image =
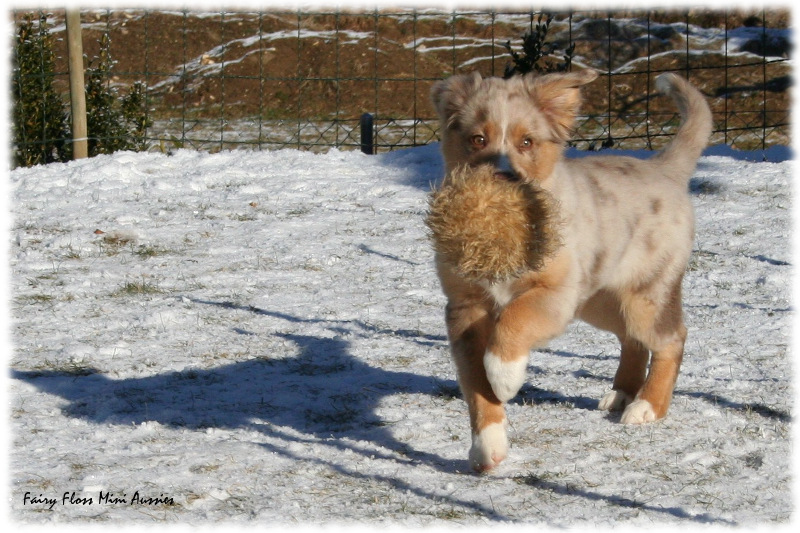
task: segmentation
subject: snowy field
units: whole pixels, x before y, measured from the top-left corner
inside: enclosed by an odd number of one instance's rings
[[[9,196],[14,218],[9,224],[11,342],[9,490],[10,516],[15,523],[189,524],[426,526],[536,524],[554,527],[613,526],[786,525],[792,516],[791,429],[793,390],[790,354],[792,255],[792,161],[754,162],[725,149],[713,150],[701,160],[692,187],[698,220],[695,249],[685,283],[685,312],[691,336],[669,417],[639,428],[620,425],[616,416],[596,410],[598,400],[609,387],[618,361],[615,339],[580,324],[531,358],[528,382],[509,407],[511,453],[496,473],[472,475],[465,460],[470,440],[466,408],[459,395],[445,337],[443,306],[424,224],[427,194],[443,168],[435,145],[374,156],[335,151],[322,155],[301,152],[125,153],[10,172]]]

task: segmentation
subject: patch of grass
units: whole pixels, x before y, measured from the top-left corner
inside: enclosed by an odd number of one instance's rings
[[[324,410],[306,409],[304,413],[304,418],[307,423],[315,426],[319,425],[324,427],[329,431],[343,431],[349,429],[353,424],[359,420],[361,414],[360,410],[349,405],[338,405],[329,410]]]
[[[313,210],[309,207],[303,206],[288,210],[284,215],[288,218],[292,218],[301,217],[308,214]]]
[[[81,255],[79,250],[77,250],[70,245],[68,247],[64,257],[66,259],[78,260],[81,259]]]
[[[190,467],[190,472],[197,474],[205,474],[217,471],[221,466],[218,464],[201,464]]]
[[[164,291],[158,287],[157,283],[149,281],[143,276],[141,280],[128,281],[119,289],[111,295],[117,297],[128,296],[136,296],[158,294]]]
[[[136,237],[131,234],[124,232],[115,232],[108,233],[103,235],[102,242],[108,246],[117,247],[125,246],[131,244],[135,243]]]
[[[718,194],[723,190],[723,186],[718,182],[711,180],[699,178],[691,178],[689,185],[690,192],[694,194],[710,194],[708,195]]]
[[[687,269],[690,271],[708,270],[711,265],[715,264],[718,260],[714,258],[719,255],[718,253],[702,250],[694,250],[691,255],[689,261]]]
[[[435,396],[449,400],[457,399],[461,397],[461,392],[459,386],[456,384],[451,385],[449,384],[440,384],[435,392]]]
[[[143,259],[146,259],[159,256],[164,255],[171,253],[169,250],[155,246],[149,245],[141,245],[133,251],[133,254]]]
[[[467,513],[462,510],[456,508],[452,506],[449,507],[435,510],[432,514],[435,517],[442,520],[461,520],[467,518]]]
[[[40,372],[44,375],[50,375],[54,373],[61,374],[67,376],[81,377],[96,374],[100,371],[90,365],[84,360],[56,361],[45,360],[45,361],[31,369],[34,373]]]
[[[40,304],[49,303],[56,299],[52,296],[47,294],[30,294],[32,295],[19,296],[15,298],[16,302],[21,305],[34,304]]]
[[[114,232],[104,233],[98,242],[101,252],[108,256],[115,256],[127,249],[134,255],[142,259],[147,259],[174,253],[174,251],[160,246],[149,244],[137,244],[138,237],[131,232],[121,231],[112,231]],[[67,258],[80,258],[80,254],[71,250],[67,254]]]

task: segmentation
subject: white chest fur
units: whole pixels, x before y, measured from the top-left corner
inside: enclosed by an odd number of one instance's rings
[[[493,299],[495,304],[498,308],[502,308],[509,304],[514,297],[513,286],[515,279],[510,280],[493,282],[486,282],[482,284],[484,289],[486,290]]]

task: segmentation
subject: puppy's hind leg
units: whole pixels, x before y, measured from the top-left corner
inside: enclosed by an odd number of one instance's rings
[[[606,393],[597,407],[602,410],[621,411],[633,401],[645,381],[649,356],[649,351],[640,342],[635,339],[629,337],[621,340],[621,353],[620,362],[613,383],[612,390]]]
[[[613,382],[612,389],[605,394],[598,404],[599,410],[621,411],[631,403],[645,381],[649,356],[649,351],[637,340],[628,334],[625,316],[622,315],[621,303],[617,295],[609,291],[600,291],[584,304],[579,313],[580,318],[598,328],[614,333],[620,341],[621,349],[621,354],[618,368]]]
[[[646,293],[633,293],[624,298],[624,303],[631,333],[640,340],[643,346],[652,352],[649,371],[643,385],[632,402],[625,409],[620,422],[627,424],[639,424],[654,421],[664,417],[668,411],[682,360],[687,330],[683,323],[681,303],[681,279],[679,278],[669,286],[668,290],[660,294]]]

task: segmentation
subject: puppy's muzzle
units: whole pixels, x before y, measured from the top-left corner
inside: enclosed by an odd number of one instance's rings
[[[493,162],[494,170],[494,176],[498,179],[514,182],[519,180],[519,177],[512,167],[511,162],[508,156],[504,154],[499,154]]]

